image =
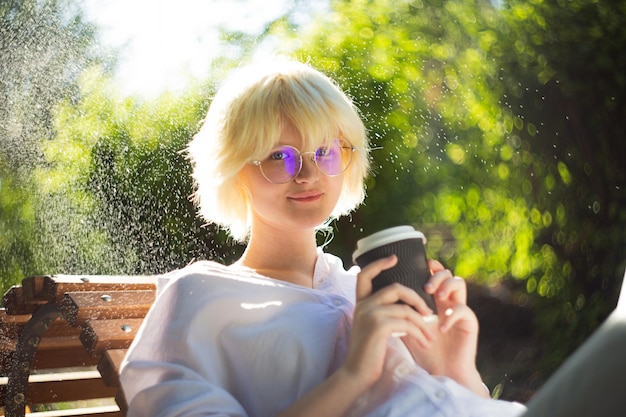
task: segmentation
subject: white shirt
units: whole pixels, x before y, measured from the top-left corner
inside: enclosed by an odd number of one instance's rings
[[[262,276],[247,268],[201,261],[167,275],[159,284],[159,293],[138,334],[121,369],[121,382],[129,407],[128,417],[221,416],[269,417],[274,416],[321,383],[340,367],[347,352],[355,297],[356,267],[345,272],[340,258],[320,252],[314,274],[314,290]],[[519,404],[482,398],[448,378],[434,377],[416,365],[400,339],[390,338],[384,374],[368,393],[357,400],[350,412],[350,416],[385,417],[431,417],[444,416],[507,417],[520,415],[525,409]]]

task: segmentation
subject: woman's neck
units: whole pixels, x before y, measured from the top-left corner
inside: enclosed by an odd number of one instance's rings
[[[283,231],[273,231],[269,233],[251,233],[250,240],[238,264],[248,267],[265,276],[308,287],[312,287],[314,270],[317,259],[317,250],[315,230],[296,233],[287,233]]]

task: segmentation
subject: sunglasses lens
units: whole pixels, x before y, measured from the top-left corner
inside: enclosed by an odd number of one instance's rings
[[[329,145],[318,148],[315,153],[315,158],[317,166],[327,175],[331,176],[338,175],[345,171],[350,164],[353,150],[351,145],[346,141],[342,139],[334,139]]]
[[[288,146],[284,146],[279,148],[278,148],[267,158],[261,162],[260,166],[262,172],[266,178],[272,182],[279,183],[285,183],[291,180],[299,173],[300,169],[301,159],[299,153],[295,148]]]

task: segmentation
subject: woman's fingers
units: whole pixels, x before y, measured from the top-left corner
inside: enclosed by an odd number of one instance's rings
[[[439,330],[444,333],[456,326],[459,322],[463,322],[464,326],[458,326],[459,329],[466,332],[474,332],[478,330],[478,324],[473,311],[468,306],[459,304],[446,309],[439,317]]]
[[[413,307],[419,312],[424,315],[432,315],[433,311],[421,297],[413,290],[399,284],[391,284],[378,291],[375,296],[375,302],[382,304],[390,304],[402,302]],[[372,295],[372,280],[376,278],[382,271],[389,269],[396,265],[398,258],[394,255],[388,257],[379,259],[364,267],[358,275],[356,289],[357,302],[361,301],[366,298]]]
[[[387,286],[379,290],[376,294],[374,301],[380,304],[391,304],[401,302],[414,308],[419,313],[426,316],[433,314],[433,310],[428,305],[425,300],[421,297],[413,290],[400,284],[395,283]]]
[[[361,324],[369,332],[375,333],[382,337],[412,337],[421,347],[428,347],[435,336],[434,324],[438,319],[422,297],[413,290],[407,287],[397,283],[386,286],[372,295],[372,281],[383,271],[396,265],[397,257],[393,255],[375,261],[363,268],[358,275],[356,292],[357,296],[357,307],[355,311],[355,322]],[[437,282],[442,281],[439,277]]]
[[[428,265],[431,272],[431,273],[435,274],[434,273],[445,269],[444,265],[440,262],[436,260],[430,259],[428,261]]]
[[[466,284],[463,278],[452,275],[451,271],[447,270],[440,270],[432,275],[428,282],[424,287],[426,293],[433,294],[436,300],[451,300],[457,303],[466,304],[467,292]]]
[[[422,347],[427,347],[435,337],[435,330],[432,325],[434,316],[423,316],[408,305],[400,304],[394,304],[386,305],[370,303],[363,306],[355,313],[355,320],[368,327],[370,333],[378,333],[380,337],[397,337],[412,336]]]
[[[379,259],[369,264],[362,269],[357,276],[356,291],[356,299],[359,301],[369,296],[372,292],[372,280],[384,270],[389,269],[396,265],[397,261],[397,257],[394,255],[388,257]]]

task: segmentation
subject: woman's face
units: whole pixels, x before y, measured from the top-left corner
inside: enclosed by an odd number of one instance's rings
[[[343,174],[332,177],[323,174],[311,159],[312,154],[307,154],[302,157],[302,167],[300,172],[294,179],[283,184],[270,183],[263,175],[259,167],[251,163],[246,165],[241,172],[243,183],[248,188],[251,199],[250,203],[252,211],[252,233],[263,227],[269,227],[275,230],[285,232],[308,229],[312,229],[320,225],[327,219],[337,203],[341,192],[343,181]],[[315,149],[302,149],[302,138],[300,134],[291,124],[287,124],[278,141],[278,146],[287,145],[292,146],[304,153]]]

